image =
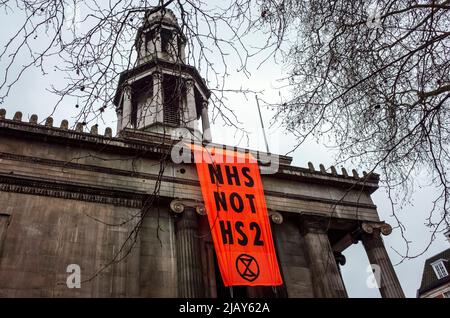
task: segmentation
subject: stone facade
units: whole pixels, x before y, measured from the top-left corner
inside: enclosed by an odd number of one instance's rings
[[[66,119],[56,128],[51,117],[41,125],[36,115],[32,115],[29,122],[23,122],[19,111],[11,118],[4,109],[0,109],[0,297],[230,297],[230,290],[224,287],[219,275],[195,165],[191,163],[176,164],[171,158],[172,147],[177,142],[170,133],[177,128],[184,128],[205,143],[211,141],[207,106],[210,93],[196,69],[185,64],[183,36],[171,12],[157,19],[148,14],[137,36],[138,66],[121,74],[115,100],[118,118],[117,136],[113,137],[110,127],[100,136],[96,125],[87,133],[80,122],[70,130]],[[232,288],[236,296],[261,297],[347,297],[339,268],[343,261],[342,250],[362,239],[372,262],[378,264],[383,272],[380,290],[384,297],[402,297],[403,293],[383,245],[381,234],[390,234],[390,227],[380,220],[370,195],[378,188],[378,175],[364,173],[361,177],[354,169],[350,176],[344,168],[339,175],[333,166],[329,172],[321,165],[317,171],[311,162],[307,168],[292,167],[290,157],[279,156],[279,168],[276,173],[262,175],[265,197],[272,224],[272,230],[284,284],[280,287],[246,287]],[[70,264],[78,264],[81,270],[81,288],[67,288],[67,269]],[[177,43],[177,50],[164,49],[163,33]],[[197,128],[201,117],[202,131]]]

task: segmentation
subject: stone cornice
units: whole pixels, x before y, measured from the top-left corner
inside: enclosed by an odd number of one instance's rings
[[[161,138],[161,135],[141,131],[125,130],[120,137],[109,137],[77,131],[23,122],[15,120],[9,120],[4,118],[0,120],[0,131],[2,134],[24,139],[41,141],[91,149],[108,153],[123,154],[130,156],[135,156],[151,158],[161,158],[162,155],[170,153],[172,146],[176,141],[165,138]],[[361,178],[347,175],[338,175],[334,172],[328,173],[322,170],[318,171],[308,168],[294,167],[285,162],[288,158],[281,157],[279,171],[275,174],[268,176],[272,178],[288,179],[308,183],[326,184],[347,189],[362,189],[366,192],[371,193],[378,188],[378,176],[374,174],[365,176]],[[238,151],[243,149],[236,148]]]
[[[53,197],[67,199],[77,200],[122,206],[134,208],[140,208],[142,205],[142,201],[146,194],[126,191],[115,189],[101,188],[88,185],[73,183],[65,183],[52,180],[46,180],[41,178],[36,179],[20,176],[0,174],[0,191]]]
[[[36,157],[32,157],[6,153],[0,152],[0,159],[4,159],[9,160],[25,162],[63,168],[96,172],[101,173],[131,177],[156,181],[159,177],[157,174],[145,173],[119,169],[77,163]],[[309,196],[305,195],[288,193],[268,190],[263,191],[266,196],[299,200],[329,204],[334,205],[356,207],[361,208],[376,209],[376,205],[357,202],[353,202],[344,200],[336,200]],[[168,176],[161,176],[161,182],[171,182],[193,186],[200,187],[200,184],[198,180]]]
[[[198,72],[196,68],[186,64],[174,63],[159,59],[153,59],[149,61],[129,70],[125,71],[120,74],[116,92],[113,102],[117,107],[119,101],[123,83],[128,79],[134,76],[136,76],[149,70],[157,67],[164,68],[177,71],[177,72],[189,74],[197,83],[205,95],[209,98],[210,92],[204,81]]]
[[[154,180],[154,181],[158,180],[158,175],[154,174],[138,172],[120,169],[110,168],[101,166],[93,165],[83,164],[72,162],[49,159],[34,157],[25,156],[0,152],[0,159],[4,159],[16,161],[26,162],[45,165],[56,167],[79,170],[96,172],[101,173],[139,178],[143,179]],[[162,181],[171,182],[175,181],[181,183],[195,186],[199,186],[199,182],[195,180],[184,179],[173,177],[162,176]]]

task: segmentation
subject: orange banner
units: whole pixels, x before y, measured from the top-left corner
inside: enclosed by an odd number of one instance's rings
[[[258,164],[250,153],[239,153],[234,151],[217,148],[205,148],[198,145],[192,145],[195,160],[215,249],[222,278],[225,286],[242,285],[254,286],[261,285],[277,286],[283,284],[277,261]]]

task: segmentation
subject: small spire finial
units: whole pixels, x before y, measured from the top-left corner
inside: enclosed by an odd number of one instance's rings
[[[333,175],[337,175],[337,171],[335,167],[333,165],[329,168],[331,169],[331,172]]]
[[[98,133],[98,125],[96,124],[92,126],[90,132],[92,134],[97,135]]]
[[[64,118],[61,122],[60,127],[62,129],[67,130],[68,128],[68,121],[65,119]]]
[[[53,119],[52,117],[48,117],[45,122],[45,126],[48,127],[53,127]]]
[[[32,114],[30,118],[29,123],[33,124],[37,124],[38,120],[38,116],[36,114]]]
[[[349,176],[347,170],[343,167],[340,169],[342,170],[342,174],[344,177],[348,177]]]
[[[14,121],[18,121],[21,122],[22,120],[22,112],[18,111],[17,111],[14,116],[13,119]]]
[[[321,173],[326,174],[326,170],[324,165],[322,164],[319,165],[320,171]]]
[[[76,123],[75,131],[79,132],[83,132],[84,125],[83,124],[78,122],[79,123]]]
[[[110,138],[112,137],[112,129],[109,127],[108,126],[105,130],[105,137]]]

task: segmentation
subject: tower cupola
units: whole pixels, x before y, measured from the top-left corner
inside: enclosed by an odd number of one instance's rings
[[[145,14],[143,22],[137,33],[135,44],[137,55],[136,67],[121,73],[114,100],[118,119],[117,131],[119,135],[124,129],[134,129],[170,135],[174,128],[187,128],[196,136],[206,141],[212,141],[209,130],[208,103],[210,92],[196,68],[186,64],[185,47],[187,42],[174,14],[171,10],[166,9],[155,12],[150,11]],[[202,123],[203,137],[197,123],[200,119]]]

